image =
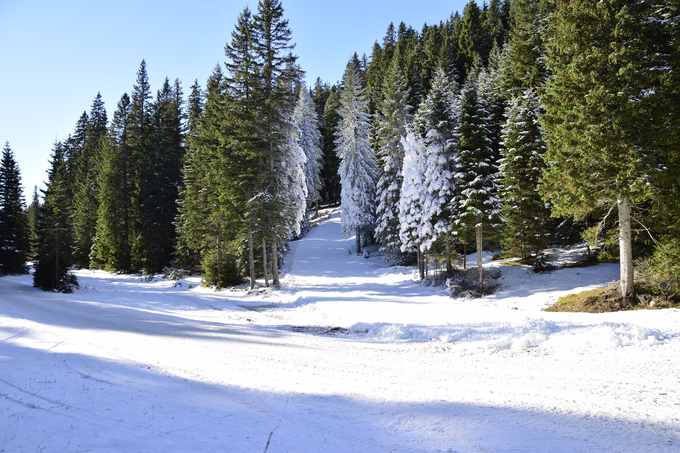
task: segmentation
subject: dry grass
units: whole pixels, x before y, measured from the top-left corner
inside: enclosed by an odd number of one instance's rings
[[[624,298],[619,295],[618,283],[614,283],[607,287],[599,288],[575,294],[571,294],[560,298],[555,304],[545,309],[544,311],[555,312],[573,312],[600,313],[630,310],[649,309],[680,308],[680,304],[672,300],[648,292],[636,285],[636,294],[635,298]]]

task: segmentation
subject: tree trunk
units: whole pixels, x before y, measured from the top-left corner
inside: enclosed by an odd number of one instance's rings
[[[272,261],[272,282],[273,286],[277,287],[281,286],[280,285],[278,266],[278,259],[277,244],[276,240],[273,240],[271,245]]]
[[[264,238],[263,238],[262,242],[263,264],[265,287],[269,287],[268,273],[267,266],[268,268],[267,257],[267,253],[266,242]]]
[[[445,237],[446,255],[446,271],[448,274],[452,273],[453,269],[452,270],[451,256],[450,235],[448,232]]]
[[[424,259],[423,254],[420,249],[420,245],[418,245],[417,248],[417,258],[418,266],[419,276],[421,280],[425,278],[424,271]]]
[[[480,294],[482,296],[484,295],[483,280],[482,249],[483,249],[482,242],[482,228],[481,223],[476,228],[476,242],[477,256],[478,278],[478,282]]]
[[[358,255],[362,253],[361,248],[361,240],[360,229],[358,226],[356,229],[356,251],[357,255]]]
[[[622,297],[629,298],[634,296],[634,281],[633,258],[632,248],[631,225],[630,202],[628,198],[621,196],[617,198],[619,217],[619,236],[620,258],[620,293]]]
[[[253,237],[252,230],[248,230],[249,261],[250,286],[251,290],[255,288],[256,284],[255,276],[254,257],[254,250]]]
[[[463,242],[463,267],[465,271],[467,268],[467,251],[466,253],[467,247],[467,243],[465,242]]]

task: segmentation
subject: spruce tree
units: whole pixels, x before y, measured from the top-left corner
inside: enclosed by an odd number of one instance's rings
[[[452,271],[450,256],[451,210],[450,202],[453,197],[455,184],[453,166],[457,153],[459,139],[458,135],[458,110],[454,85],[450,82],[443,69],[439,68],[436,72],[431,91],[420,107],[416,116],[415,127],[423,138],[426,148],[426,167],[424,176],[425,196],[423,207],[423,227],[421,235],[421,247],[423,252],[430,250],[436,241],[443,237],[446,245],[446,264],[448,273]]]
[[[396,253],[401,251],[401,241],[399,235],[399,202],[403,179],[402,171],[404,155],[404,150],[402,139],[406,134],[407,125],[413,120],[409,112],[410,108],[407,103],[408,93],[406,82],[396,60],[392,61],[385,82],[384,95],[379,107],[378,134],[380,148],[378,154],[381,164],[377,186],[378,205],[376,209],[376,220],[375,238],[380,243],[383,250]]]
[[[72,292],[73,288],[78,286],[77,278],[68,271],[73,264],[73,249],[74,241],[71,217],[71,207],[68,195],[68,177],[66,171],[66,158],[63,145],[57,141],[54,147],[52,156],[51,167],[48,173],[49,177],[44,195],[44,203],[38,220],[37,243],[35,261],[35,268],[33,280],[35,286],[45,291]]]
[[[539,182],[546,166],[543,158],[547,147],[544,140],[544,135],[539,124],[540,107],[538,98],[534,90],[530,88],[524,91],[521,96],[512,97],[506,113],[507,118],[502,131],[502,158],[499,162],[501,179],[500,190],[503,207],[503,216],[505,220],[504,245],[513,256],[518,256],[525,260],[536,255],[547,246],[550,227],[550,210],[548,205],[543,201],[539,192]]]
[[[25,210],[25,202],[22,192],[20,171],[8,142],[4,146],[0,163],[0,276],[10,274],[24,274],[29,272],[26,264],[30,251],[28,219]]]
[[[119,101],[111,123],[109,134],[102,150],[101,163],[97,178],[98,194],[97,192],[98,204],[96,234],[90,258],[92,267],[102,267],[111,272],[133,272],[132,257],[132,245],[135,232],[134,227],[134,204],[136,174],[130,137],[130,121],[131,101],[128,95],[124,94]]]
[[[38,185],[34,186],[34,190],[31,203],[28,207],[27,212],[28,223],[29,229],[29,238],[30,248],[29,259],[32,259],[35,253],[35,246],[37,237],[37,233],[38,219],[40,211],[41,205],[37,186]]]
[[[343,86],[340,96],[340,121],[338,133],[336,140],[336,151],[340,161],[339,173],[341,181],[342,233],[347,236],[356,233],[356,252],[361,254],[361,235],[362,229],[374,227],[375,217],[375,198],[377,171],[377,166],[374,154],[369,141],[369,116],[365,111],[367,101],[363,97],[364,91],[355,65],[351,59],[346,68],[343,78]]]
[[[96,231],[98,204],[97,198],[98,190],[97,178],[101,163],[101,157],[102,149],[106,140],[107,130],[107,115],[100,93],[98,93],[93,102],[90,114],[88,118],[86,133],[76,167],[73,190],[74,195],[73,204],[73,217],[75,239],[74,256],[75,265],[80,268],[87,268],[90,264],[90,255]]]
[[[321,172],[322,165],[321,134],[319,128],[316,112],[314,108],[314,104],[309,92],[303,84],[300,90],[298,102],[294,114],[294,120],[296,125],[299,130],[299,146],[304,150],[306,157],[304,172],[307,190],[307,209],[310,209],[313,203],[318,203],[322,189]]]
[[[404,155],[402,171],[403,177],[399,201],[399,236],[401,243],[401,252],[417,252],[419,274],[421,279],[425,278],[423,256],[421,248],[423,234],[422,230],[424,223],[423,210],[427,189],[425,182],[425,177],[427,166],[426,146],[419,134],[409,130],[407,134],[402,140],[402,145],[404,149]]]
[[[458,155],[455,160],[455,176],[457,184],[452,206],[454,228],[461,235],[474,228],[476,243],[479,289],[483,294],[483,278],[482,257],[484,232],[492,231],[498,228],[501,222],[500,213],[501,207],[497,192],[497,164],[491,145],[488,128],[489,116],[486,101],[478,94],[479,63],[475,64],[460,92],[460,143]]]
[[[654,2],[635,2],[627,0],[604,0],[599,2],[573,2],[559,1],[551,18],[548,43],[548,67],[552,75],[546,88],[544,121],[549,147],[546,157],[549,166],[543,179],[545,195],[551,200],[555,214],[583,216],[591,209],[604,204],[618,208],[620,261],[620,295],[627,298],[634,296],[631,227],[631,208],[635,203],[650,199],[656,178],[662,171],[658,166],[664,122],[657,119],[664,99],[663,70],[669,64],[669,50],[665,46],[668,40],[655,17],[659,5]]]

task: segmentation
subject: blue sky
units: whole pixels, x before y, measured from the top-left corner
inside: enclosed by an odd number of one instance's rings
[[[246,5],[256,12],[257,0],[118,0],[112,3],[89,0],[0,0],[0,147],[8,140],[20,167],[26,200],[30,202],[34,185],[43,186],[54,141],[66,139],[83,111],[89,111],[97,92],[101,92],[110,120],[122,94],[131,92],[141,60],[145,60],[154,96],[166,77],[181,80],[186,97],[195,78],[203,88],[214,66],[224,62],[224,46],[230,39],[238,15]],[[405,23],[419,30],[424,23],[433,24],[447,19],[452,12],[462,11],[467,0],[428,0],[424,1],[356,0],[331,1],[283,0],[284,14],[292,31],[299,63],[307,73],[307,80],[310,85],[319,77],[333,84],[340,79],[347,61],[354,52],[370,54],[374,41],[381,42],[389,23]]]

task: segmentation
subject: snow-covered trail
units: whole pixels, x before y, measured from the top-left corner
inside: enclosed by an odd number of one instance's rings
[[[538,294],[522,286],[544,283],[530,275],[508,273],[506,292],[481,301],[453,300],[411,281],[411,271],[382,268],[378,262],[348,254],[353,239],[342,239],[337,214],[314,229],[305,239],[293,243],[283,290],[264,297],[189,287],[195,280],[184,281],[181,287],[165,281],[145,282],[132,277],[85,271],[77,273],[83,289],[71,295],[44,293],[32,288],[30,276],[0,278],[0,451],[329,452],[673,452],[680,446],[680,374],[677,363],[680,339],[672,323],[680,319],[678,311],[598,316],[540,314],[525,297],[555,297],[571,280],[572,289],[609,278],[596,269],[548,276],[548,286]],[[318,334],[317,326],[346,327],[367,322],[369,334]],[[612,337],[606,347],[571,350],[562,345],[586,338],[600,342]],[[644,335],[620,342],[636,326],[657,325],[653,342]],[[423,341],[408,334],[418,330],[425,335],[444,331],[456,341]],[[528,348],[502,346],[520,339],[531,340]]]

